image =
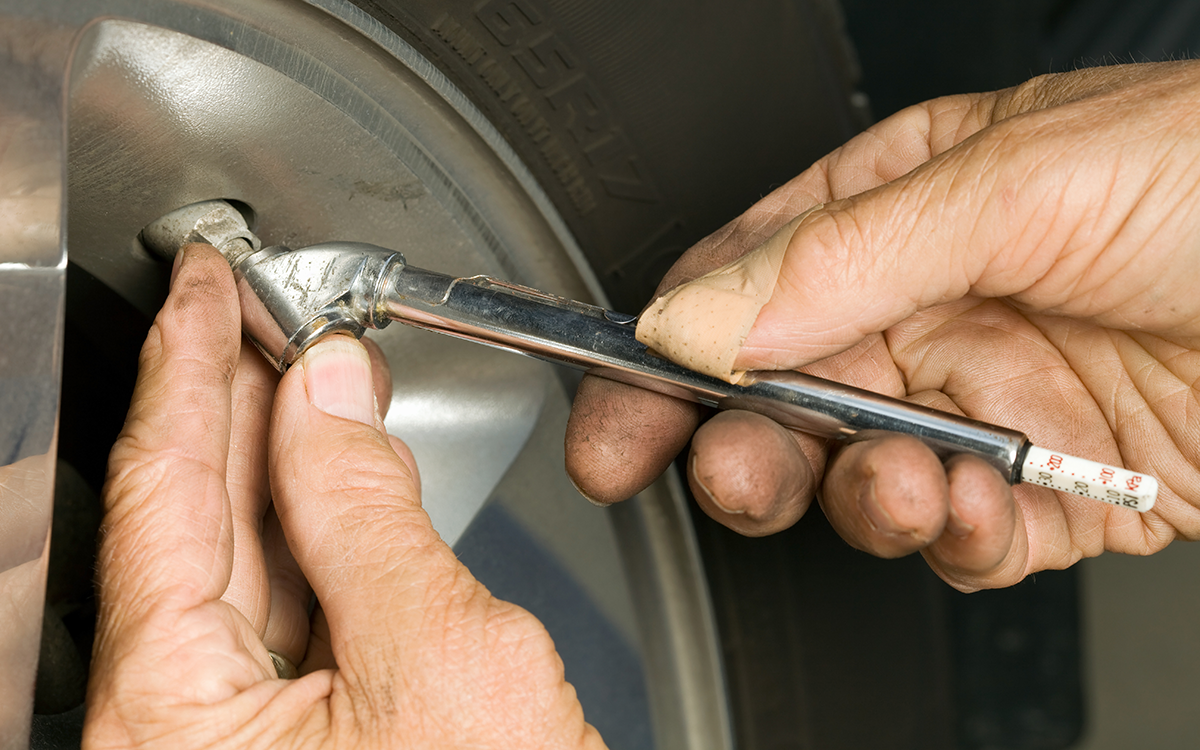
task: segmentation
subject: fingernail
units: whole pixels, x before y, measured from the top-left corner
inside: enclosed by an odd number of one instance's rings
[[[306,389],[310,403],[327,414],[373,426],[376,419],[376,408],[370,359],[366,349],[356,340],[348,336],[334,334],[306,351],[302,360]]]
[[[567,477],[579,494],[586,500],[593,505],[599,507],[608,507],[609,504],[596,499],[583,490],[568,471]]]
[[[170,288],[173,288],[176,279],[182,265],[184,254],[185,254],[182,246],[177,252],[174,258],[172,268],[170,279]]]
[[[693,482],[703,493],[707,497],[709,501],[723,512],[730,515],[742,515],[746,513],[745,509],[734,510],[721,503],[716,496],[708,486],[701,478],[697,470],[697,455],[693,454],[689,462],[689,472]]]
[[[859,509],[873,530],[888,534],[896,534],[903,533],[894,520],[878,501],[876,494],[876,482],[874,476],[864,483],[859,493],[858,504]]]
[[[945,528],[950,533],[957,538],[963,539],[969,536],[977,527],[964,521],[958,514],[952,503],[949,508],[949,512]]]

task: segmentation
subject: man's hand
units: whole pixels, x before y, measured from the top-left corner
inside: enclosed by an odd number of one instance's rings
[[[701,356],[685,342],[721,334],[713,370],[795,369],[1024,431],[1036,444],[1155,475],[1163,488],[1154,512],[1144,515],[1026,485],[1013,488],[979,460],[961,456],[944,464],[914,439],[898,437],[845,446],[826,466],[828,444],[743,412],[723,412],[697,429],[701,413],[691,405],[589,377],[579,390],[568,432],[568,469],[578,486],[597,502],[613,502],[632,495],[659,473],[694,433],[688,480],[707,513],[744,534],[767,534],[794,524],[817,494],[836,529],[854,546],[888,558],[920,550],[937,573],[960,590],[1009,585],[1040,569],[1064,567],[1106,549],[1146,555],[1178,537],[1200,538],[1200,350],[1200,138],[1193,122],[1200,105],[1200,65],[1179,63],[1088,70],[1040,78],[1005,92],[938,99],[903,111],[850,141],[685,255],[663,282],[660,293],[740,258],[743,290],[768,289],[750,312],[744,341],[728,319],[708,320],[702,304],[680,314],[655,310],[666,333],[686,343],[670,357]]]
[[[255,351],[241,345],[236,293],[228,265],[210,246],[186,247],[171,292],[143,348],[139,379],[128,419],[111,457],[99,575],[100,612],[84,744],[88,748],[355,747],[601,748],[604,744],[585,718],[550,638],[533,615],[491,596],[456,559],[422,512],[412,456],[401,442],[384,434],[374,395],[388,381],[361,343],[335,336],[311,349],[279,382]],[[299,664],[300,679],[277,680],[268,648]],[[309,619],[310,583],[319,603]]]

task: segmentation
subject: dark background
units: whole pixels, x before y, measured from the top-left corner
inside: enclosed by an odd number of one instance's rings
[[[870,98],[874,115],[879,119],[907,105],[941,95],[991,90],[1012,86],[1039,74],[1104,64],[1186,58],[1200,45],[1200,2],[1193,0],[988,0],[843,0],[847,29],[856,46],[862,66],[862,88]]]

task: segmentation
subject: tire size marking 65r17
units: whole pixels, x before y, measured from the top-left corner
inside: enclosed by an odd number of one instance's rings
[[[615,198],[652,203],[661,202],[661,196],[614,113],[590,75],[583,59],[551,23],[551,13],[535,0],[488,0],[475,10],[476,19],[517,64],[550,107],[564,115],[562,121],[592,167],[605,192]],[[447,16],[437,23],[433,30],[456,50],[518,121],[583,214],[595,207],[595,200],[582,180],[582,172],[571,155],[551,132],[549,123],[538,115],[524,86],[509,75],[463,25]]]

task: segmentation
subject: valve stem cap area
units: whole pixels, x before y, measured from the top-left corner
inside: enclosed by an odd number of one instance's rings
[[[183,245],[195,242],[203,242],[213,246],[224,255],[232,267],[236,267],[241,261],[261,248],[261,241],[250,229],[242,212],[225,200],[210,200],[184,206],[161,217],[144,228],[140,236],[143,243],[149,250],[167,259],[172,259]]]
[[[1157,499],[1158,483],[1156,478],[1128,470],[1032,446],[1028,449],[1022,468],[1022,481],[1081,496],[1142,512],[1150,511]]]

